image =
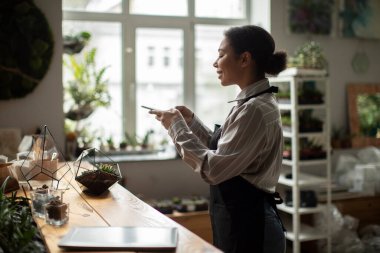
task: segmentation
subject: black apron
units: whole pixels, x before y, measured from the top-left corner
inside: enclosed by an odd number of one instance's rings
[[[216,185],[210,185],[210,215],[213,234],[213,242],[215,246],[227,253],[246,253],[255,252],[259,253],[263,251],[264,231],[264,202],[267,201],[274,209],[277,213],[276,204],[282,201],[278,194],[279,193],[271,194],[263,191],[257,188],[240,176],[236,176]],[[218,125],[215,125],[215,129],[209,145],[210,150],[216,150],[218,142],[220,138],[222,128]],[[262,92],[258,93],[243,100],[244,103],[253,98],[265,93],[277,92],[278,88],[273,86]]]

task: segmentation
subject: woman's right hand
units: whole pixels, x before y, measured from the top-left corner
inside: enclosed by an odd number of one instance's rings
[[[176,106],[175,109],[179,110],[186,122],[188,125],[191,122],[194,116],[194,113],[189,109],[185,106]]]

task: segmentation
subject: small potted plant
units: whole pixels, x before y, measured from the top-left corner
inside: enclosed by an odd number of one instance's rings
[[[282,126],[284,130],[291,131],[291,116],[290,112],[285,112],[281,114],[281,118]]]
[[[317,85],[315,81],[304,81],[298,92],[298,100],[299,104],[323,104],[324,100],[323,99],[324,94],[317,88]]]
[[[322,145],[316,143],[316,141],[310,140],[309,140],[306,138],[302,139],[301,140],[301,144],[300,159],[303,160],[323,159],[326,158],[326,151],[324,151]]]
[[[121,175],[120,170],[118,164],[108,157],[102,152],[95,148],[84,150],[78,160],[74,163],[76,172],[75,180],[81,184],[85,188],[84,192],[95,195],[100,195],[107,191],[110,187],[121,179]]]
[[[299,130],[301,133],[314,132],[321,132],[323,129],[323,122],[322,120],[318,118],[313,116],[313,111],[311,110],[304,110],[299,112]]]
[[[55,195],[48,203],[44,205],[45,211],[45,217],[46,223],[52,225],[56,226],[60,226],[64,224],[68,221],[69,217],[69,204],[63,202],[63,197],[62,199],[63,194],[61,191],[57,191],[56,197]]]
[[[49,202],[52,198],[50,194],[50,190],[48,186],[44,184],[42,187],[39,187],[34,190],[30,193],[31,199],[31,203],[32,211],[33,215],[40,218],[44,218],[45,216],[44,205]]]
[[[283,152],[283,158],[289,160],[291,160],[292,157],[291,142],[289,139],[285,139],[284,141]]]

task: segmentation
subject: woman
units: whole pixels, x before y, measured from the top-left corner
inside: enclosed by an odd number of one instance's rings
[[[275,43],[271,35],[263,29],[257,26],[250,25],[241,27],[234,27],[227,30],[218,50],[219,56],[213,65],[223,86],[238,85],[241,90],[234,102],[235,104],[221,128],[218,125],[213,133],[187,108],[181,105],[167,111],[151,110],[150,113],[156,115],[156,119],[166,128],[183,160],[202,176],[205,181],[210,184],[210,214],[213,232],[214,245],[218,247],[225,252],[285,252],[285,239],[282,224],[277,214],[276,204],[279,196],[275,194],[275,187],[278,181],[282,158],[282,151],[283,139],[281,125],[280,114],[276,100],[272,93],[277,91],[275,87],[271,87],[265,74],[275,75],[286,68],[286,52],[275,52]]]

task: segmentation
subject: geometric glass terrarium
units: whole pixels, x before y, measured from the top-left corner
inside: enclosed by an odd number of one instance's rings
[[[65,160],[63,154],[57,146],[53,136],[46,125],[42,129],[41,133],[37,135],[33,135],[32,143],[30,149],[22,160],[18,162],[15,168],[19,181],[26,181],[31,188],[40,186],[47,182],[51,182],[51,187],[57,189],[64,177],[66,186],[71,180],[73,176],[71,172],[71,167]]]
[[[75,180],[80,183],[82,187],[84,192],[95,195],[99,195],[107,191],[108,189],[122,178],[121,175],[118,163],[115,162],[105,154],[101,151],[95,148],[91,148],[83,151],[76,161],[74,162],[75,176]]]

